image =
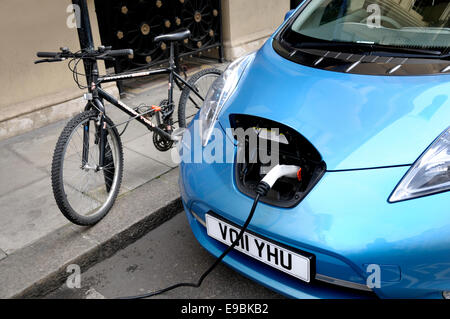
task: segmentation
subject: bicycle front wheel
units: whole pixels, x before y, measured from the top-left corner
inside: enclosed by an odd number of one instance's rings
[[[65,217],[75,224],[82,226],[90,226],[95,224],[105,217],[113,205],[118,195],[122,179],[123,167],[123,149],[119,135],[113,123],[109,118],[105,118],[107,130],[103,167],[100,167],[100,131],[97,125],[98,111],[92,110],[81,113],[73,118],[67,125],[60,136],[55,149],[52,165],[52,188],[57,205]]]
[[[198,97],[187,85],[183,90],[180,98],[178,114],[179,126],[181,128],[187,127],[203,105],[203,100]],[[201,71],[195,74],[188,80],[188,84],[197,91],[198,94],[204,99],[205,99],[210,88],[214,82],[222,73],[222,71],[213,68],[209,68]]]

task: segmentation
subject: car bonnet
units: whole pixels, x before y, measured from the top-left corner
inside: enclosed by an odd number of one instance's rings
[[[329,170],[353,169],[412,164],[443,130],[450,126],[450,74],[419,76],[383,76],[348,74],[312,68],[289,61],[281,57],[273,49],[270,39],[258,53],[255,59],[246,71],[233,95],[227,103],[219,118],[222,127],[230,128],[229,114],[246,114],[269,119],[282,123],[296,130],[312,143],[320,153],[325,161]]]

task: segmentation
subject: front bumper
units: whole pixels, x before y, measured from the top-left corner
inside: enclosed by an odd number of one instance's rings
[[[329,299],[360,298],[375,298],[375,295],[369,292],[359,292],[348,289],[337,287],[333,287],[318,281],[314,281],[309,284],[303,282],[295,278],[285,274],[236,251],[232,251],[224,258],[223,262],[236,271],[266,287],[286,296],[299,299],[316,299],[314,298]],[[199,217],[191,214],[184,204],[188,220],[195,236],[204,248],[216,257],[220,256],[226,248],[226,246],[207,235],[206,230]],[[200,221],[196,217],[200,219]]]
[[[297,206],[291,209],[276,208],[260,202],[249,230],[279,243],[315,254],[317,279],[336,280],[335,284],[354,284],[354,288],[362,289],[366,287],[367,265],[374,264],[381,266],[381,288],[374,288],[373,292],[380,298],[442,298],[442,291],[450,290],[450,221],[448,207],[450,192],[390,205],[387,200],[391,192],[408,168],[402,167],[373,170],[326,173],[307,197]],[[192,228],[197,239],[209,251],[217,257],[226,247],[206,235],[206,229],[200,224],[210,210],[235,224],[242,225],[249,213],[253,200],[239,192],[235,186],[233,164],[180,163],[180,187],[184,205]],[[223,261],[239,272],[276,291],[293,298],[325,298],[374,297],[360,290],[339,289],[336,285],[326,285],[317,281],[310,285],[290,277],[237,252],[233,252]]]

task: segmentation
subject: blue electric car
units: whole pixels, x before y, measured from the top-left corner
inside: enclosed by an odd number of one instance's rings
[[[297,9],[288,13],[283,24],[259,51],[238,59],[214,82],[200,112],[185,132],[180,147],[180,153],[193,155],[180,164],[180,185],[183,203],[192,229],[200,244],[215,256],[219,256],[235,238],[249,215],[259,183],[275,165],[262,160],[260,147],[265,144],[267,155],[277,155],[277,164],[299,168],[297,176],[285,176],[279,179],[259,204],[242,240],[223,262],[240,273],[284,295],[297,298],[450,298],[450,149],[450,2],[438,0],[305,0]],[[214,161],[193,154],[199,150],[210,154],[223,153],[224,161]],[[256,134],[256,144],[251,136],[238,137],[235,133],[238,129]]]

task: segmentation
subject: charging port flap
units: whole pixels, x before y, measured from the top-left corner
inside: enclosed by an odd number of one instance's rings
[[[235,178],[238,189],[243,193],[253,198],[256,194],[255,190],[259,183],[271,169],[277,165],[294,165],[302,168],[296,176],[284,177],[278,180],[268,194],[261,201],[274,206],[289,208],[298,205],[301,201],[317,183],[326,171],[326,165],[317,149],[304,137],[299,133],[285,125],[266,119],[247,115],[231,114],[230,120],[238,147],[235,163]]]

